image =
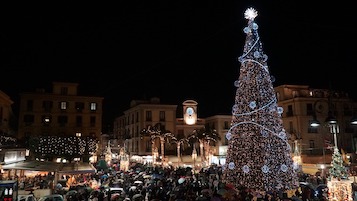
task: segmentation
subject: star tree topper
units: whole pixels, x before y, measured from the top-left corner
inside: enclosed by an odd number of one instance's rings
[[[251,7],[247,9],[244,13],[245,18],[252,21],[256,18],[254,17],[257,17],[258,13],[254,8]]]

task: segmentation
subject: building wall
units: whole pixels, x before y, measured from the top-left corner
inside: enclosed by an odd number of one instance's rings
[[[102,128],[102,107],[103,97],[81,96],[77,95],[77,90],[78,84],[74,83],[69,83],[53,82],[53,88],[52,92],[48,93],[41,89],[39,89],[34,92],[26,92],[20,94],[19,116],[18,129],[18,138],[23,139],[27,137],[34,136],[48,135],[55,136],[76,136],[76,134],[80,133],[82,137],[90,136],[100,139]],[[96,103],[96,109],[91,109],[91,104]],[[61,108],[61,103],[66,103],[66,108]]]
[[[151,140],[149,136],[142,135],[141,131],[151,126],[151,127],[160,124],[162,127],[162,129],[172,133],[175,131],[176,123],[176,113],[177,105],[161,104],[158,98],[154,97],[149,100],[133,100],[130,105],[131,106],[128,110],[124,111],[124,115],[121,116],[115,119],[114,124],[114,128],[113,132],[114,136],[120,137],[121,142],[117,143],[124,145],[127,151],[132,155],[151,155]],[[155,139],[155,146],[160,148],[160,143],[159,139]]]
[[[12,106],[13,102],[7,94],[0,90],[0,135],[11,134],[13,129],[13,128],[10,127],[10,122],[14,114],[13,115]]]
[[[285,130],[291,135],[290,142],[292,148],[294,148],[294,143],[297,142],[303,156],[302,159],[304,163],[314,163],[316,156],[321,156],[320,159],[324,159],[319,163],[330,163],[331,159],[331,151],[328,147],[329,142],[334,146],[334,140],[333,135],[330,131],[329,125],[324,121],[329,115],[329,110],[337,119],[339,127],[339,132],[337,135],[337,144],[340,150],[342,149],[351,155],[351,163],[355,159],[354,155],[356,148],[357,133],[355,128],[349,123],[355,113],[356,103],[343,92],[332,91],[328,89],[316,89],[303,85],[282,85],[275,88],[278,100],[278,105],[282,107],[284,110],[282,117]],[[316,128],[311,127],[310,124],[314,117],[322,124]]]

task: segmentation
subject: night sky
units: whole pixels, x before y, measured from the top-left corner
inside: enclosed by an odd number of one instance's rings
[[[13,11],[1,18],[1,69],[0,89],[9,95],[14,102],[13,108],[16,113],[19,92],[33,91],[37,88],[51,89],[53,81],[79,83],[79,95],[99,96],[104,97],[104,112],[103,116],[105,123],[111,124],[115,117],[122,115],[124,110],[129,109],[130,100],[159,97],[162,103],[181,105],[186,99],[195,99],[199,104],[199,118],[217,114],[230,114],[235,94],[234,80],[238,79],[240,64],[237,59],[242,53],[245,40],[243,29],[247,23],[243,12],[251,6],[258,11],[258,16],[255,20],[259,26],[259,32],[265,53],[269,56],[268,63],[271,75],[275,77],[274,86],[285,84],[303,84],[315,88],[331,88],[344,91],[357,98],[357,92],[354,85],[356,61],[356,20],[354,7],[342,1],[323,1],[324,5],[314,5],[309,1],[288,1],[284,0],[264,1],[130,1],[104,5],[99,3],[83,5],[29,6],[2,8]]]

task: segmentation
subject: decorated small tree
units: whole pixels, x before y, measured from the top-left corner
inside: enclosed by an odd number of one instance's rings
[[[332,157],[331,166],[330,170],[329,168],[329,172],[330,174],[329,179],[331,179],[335,178],[339,180],[344,179],[348,179],[348,173],[346,168],[343,164],[343,160],[341,155],[337,147],[335,147],[334,150]]]
[[[353,182],[348,179],[348,173],[346,168],[343,164],[343,160],[342,156],[339,151],[337,146],[335,145],[333,154],[332,156],[331,167],[329,170],[329,179],[327,183],[328,191],[328,200],[346,200],[351,201],[353,200],[352,187],[351,183]]]
[[[236,89],[235,103],[232,109],[232,116],[231,127],[225,136],[229,141],[227,150],[226,161],[223,172],[222,178],[225,183],[234,185],[237,189],[242,187],[257,191],[282,191],[296,189],[298,186],[298,178],[294,168],[292,157],[291,148],[288,142],[289,134],[284,130],[281,116],[283,109],[277,105],[277,101],[275,93],[267,64],[268,56],[264,54],[262,44],[258,32],[258,25],[254,20],[257,15],[257,11],[253,8],[249,8],[244,12],[245,17],[248,21],[248,26],[243,29],[246,36],[246,41],[244,47],[243,55],[238,59],[241,64],[239,78],[235,83]]]

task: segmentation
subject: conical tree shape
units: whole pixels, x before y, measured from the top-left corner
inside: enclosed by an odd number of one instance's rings
[[[258,26],[254,20],[257,15],[257,11],[252,8],[248,8],[245,12],[245,18],[248,19],[248,26],[243,29],[247,35],[243,54],[239,59],[241,64],[239,80],[235,82],[236,89],[235,103],[232,109],[232,125],[226,136],[229,141],[226,160],[223,173],[223,181],[228,184],[232,184],[238,188],[243,187],[259,191],[274,191],[294,189],[298,187],[298,180],[297,175],[293,167],[293,162],[291,152],[291,148],[288,142],[289,135],[283,128],[281,116],[283,109],[277,106],[277,101],[267,65],[267,55],[264,54],[258,31]]]
[[[340,180],[341,179],[348,179],[348,173],[345,166],[343,165],[343,161],[342,156],[339,152],[338,148],[335,145],[334,151],[332,157],[331,166],[332,166],[329,170],[330,175],[330,179],[335,178]]]

